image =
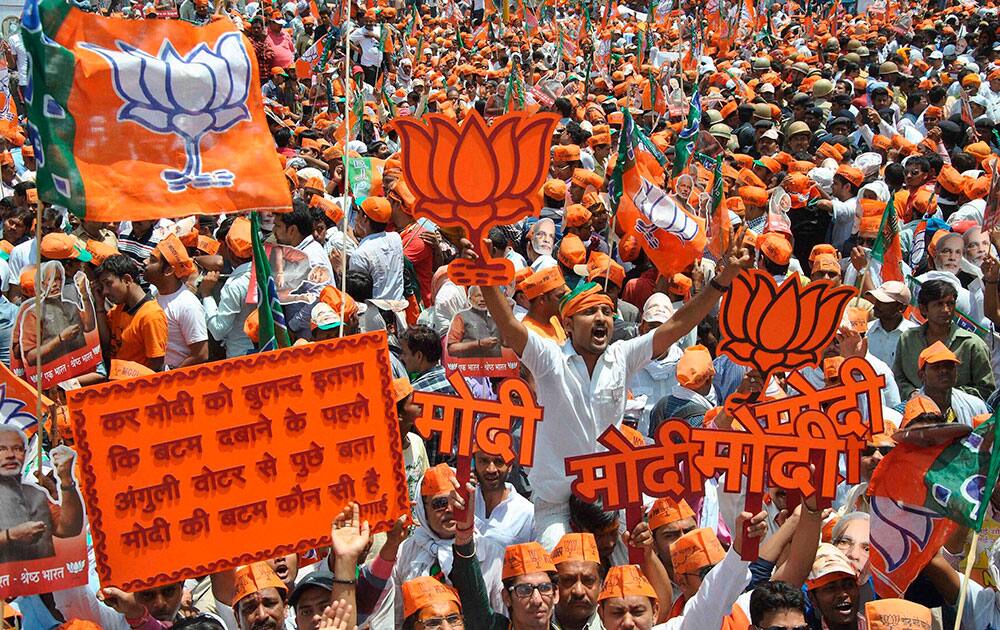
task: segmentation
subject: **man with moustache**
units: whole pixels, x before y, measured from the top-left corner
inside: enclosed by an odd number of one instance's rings
[[[552,552],[551,556],[557,572],[557,586],[559,593],[552,625],[559,630],[603,630],[603,626],[597,613],[597,603],[602,584],[600,559],[594,535],[589,533],[570,533],[563,536]]]

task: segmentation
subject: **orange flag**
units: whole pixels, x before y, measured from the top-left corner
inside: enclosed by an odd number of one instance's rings
[[[28,113],[31,129],[41,145],[37,183],[41,200],[70,208],[79,217],[99,221],[189,216],[196,213],[232,213],[250,210],[289,211],[292,202],[264,115],[256,57],[250,43],[229,20],[217,20],[200,27],[177,20],[130,21],[86,13],[60,0],[32,0],[24,7],[24,43],[35,61],[32,65],[33,96]]]

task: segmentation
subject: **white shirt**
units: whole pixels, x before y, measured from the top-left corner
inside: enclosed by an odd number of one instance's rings
[[[165,295],[159,295],[155,298],[167,317],[168,334],[165,358],[165,365],[171,368],[179,367],[191,354],[189,345],[208,340],[205,309],[195,294],[183,286],[178,291]]]
[[[721,628],[724,617],[732,613],[732,608],[751,579],[748,562],[742,560],[732,547],[720,562],[706,575],[701,586],[693,597],[685,603],[682,615],[668,620],[666,623],[654,626],[654,630],[702,630],[710,628]]]
[[[534,377],[539,404],[546,410],[545,421],[538,424],[536,436],[536,452],[540,454],[529,473],[529,480],[533,489],[533,497],[549,503],[563,503],[569,500],[571,479],[566,476],[564,458],[594,453],[599,448],[596,438],[610,426],[620,424],[625,411],[626,387],[640,369],[650,362],[653,350],[653,331],[634,339],[618,341],[611,344],[597,361],[593,375],[589,374],[583,359],[575,350],[572,343],[558,344],[529,331],[528,339],[521,358]]]
[[[516,491],[512,484],[505,483],[508,494],[493,510],[487,519],[485,512],[485,502],[481,489],[477,488],[474,500],[475,524],[477,531],[481,532],[484,537],[493,541],[505,548],[510,545],[529,542],[533,540],[534,514],[534,505]]]
[[[9,266],[9,284],[20,285],[20,275],[25,266],[34,265],[38,255],[35,238],[31,239],[15,246],[11,252],[8,262]]]
[[[841,201],[836,199],[832,199],[833,211],[833,221],[831,243],[835,248],[840,248],[850,237],[853,231],[857,213],[857,198],[853,197],[845,201]]]
[[[403,299],[403,253],[401,237],[397,232],[381,232],[363,237],[350,260],[349,269],[367,272],[373,279],[373,299]]]
[[[358,45],[361,50],[361,65],[366,67],[377,66],[381,65],[383,54],[380,49],[380,42],[381,26],[375,26],[370,31],[363,27],[359,27],[352,32],[350,36],[351,43]]]
[[[910,320],[903,318],[900,323],[895,329],[888,331],[883,327],[880,320],[876,319],[870,322],[866,336],[868,341],[868,347],[869,353],[875,356],[888,365],[893,365],[899,338],[904,331],[919,326]]]

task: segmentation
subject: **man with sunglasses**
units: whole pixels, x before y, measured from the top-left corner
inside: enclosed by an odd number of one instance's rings
[[[778,581],[764,583],[755,588],[751,595],[749,604],[751,621],[750,630],[809,630],[805,615],[805,603],[802,591],[784,582]]]

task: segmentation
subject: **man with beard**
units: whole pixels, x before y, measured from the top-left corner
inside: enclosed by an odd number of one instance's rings
[[[127,630],[135,624],[145,623],[150,618],[155,621],[169,623],[177,621],[184,591],[182,581],[132,593],[127,593],[115,588],[103,588],[95,595],[87,585],[53,592],[55,605],[65,619],[78,619],[94,622],[105,630]]]
[[[474,472],[478,483],[474,506],[477,530],[485,537],[504,547],[514,544],[523,543],[531,541],[534,524],[534,508],[530,501],[520,495],[507,479],[511,468],[511,462],[505,461],[503,457],[478,451],[473,454]]]
[[[600,559],[594,536],[588,533],[570,533],[563,536],[553,550],[551,556],[557,572],[558,601],[555,606],[555,614],[552,621],[553,627],[562,630],[604,630],[597,612],[597,603],[602,584]]]
[[[817,550],[817,555],[807,581],[808,596],[813,607],[812,615],[825,628],[832,630],[859,630],[859,588],[856,571],[844,553],[831,544],[822,543]]]
[[[535,379],[539,404],[546,409],[548,421],[539,426],[535,449],[546,456],[537,459],[529,474],[535,507],[536,537],[546,548],[552,548],[568,530],[570,484],[563,467],[564,458],[592,452],[598,436],[608,427],[620,423],[624,413],[626,386],[636,373],[654,358],[662,355],[709,314],[735,277],[750,261],[749,254],[743,248],[730,250],[721,260],[727,263],[721,273],[665,323],[639,338],[611,343],[614,309],[613,301],[594,283],[581,283],[563,298],[559,313],[569,341],[561,346],[528,330],[514,315],[507,300],[498,287],[482,287],[482,293],[488,309],[506,345],[514,350]],[[465,256],[472,257],[471,247],[466,247]]]

